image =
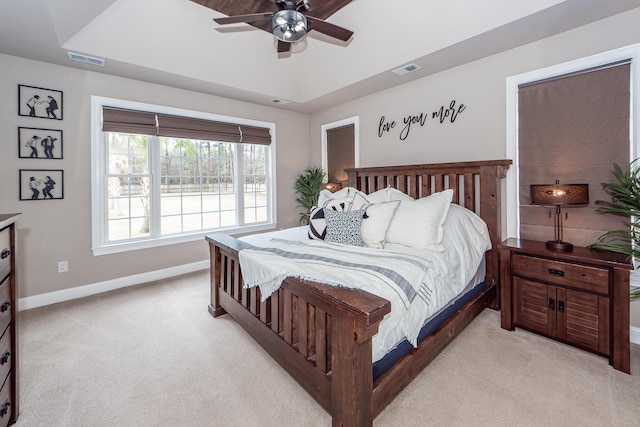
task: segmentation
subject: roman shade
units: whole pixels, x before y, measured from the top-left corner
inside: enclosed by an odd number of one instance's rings
[[[115,132],[150,135],[157,135],[156,117],[155,113],[104,107],[103,110],[103,121],[102,130],[108,132]]]
[[[597,213],[593,201],[611,199],[603,189],[601,183],[614,181],[613,164],[628,165],[630,158],[629,132],[630,114],[630,67],[629,60],[605,65],[554,78],[519,86],[518,144],[519,166],[520,238],[545,241],[554,235],[553,208],[546,208],[533,204],[530,195],[530,185],[551,184],[557,179],[562,183],[582,183],[590,185],[588,191],[592,206],[578,209],[563,209],[563,229],[566,240],[580,246],[587,246],[608,230],[623,229],[628,218]]]
[[[158,113],[129,110],[107,107],[103,107],[103,131],[145,134],[176,138],[180,138],[226,142],[267,145],[271,145],[271,137],[270,130],[266,128],[180,116]]]

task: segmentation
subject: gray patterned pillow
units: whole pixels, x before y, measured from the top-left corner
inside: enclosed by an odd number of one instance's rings
[[[330,200],[325,203],[323,207],[315,207],[311,210],[310,215],[308,235],[309,239],[324,240],[326,236],[326,228],[325,211],[329,210],[338,211],[344,211],[349,210],[350,204],[343,201],[334,201]]]
[[[365,245],[361,237],[361,226],[364,210],[357,210],[344,212],[325,209],[326,231],[325,241],[356,246],[363,246]]]

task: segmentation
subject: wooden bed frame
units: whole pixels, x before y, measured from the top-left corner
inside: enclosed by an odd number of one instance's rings
[[[486,253],[486,290],[458,311],[415,349],[385,373],[374,384],[373,379],[371,338],[377,333],[379,323],[391,309],[389,301],[360,290],[337,287],[288,277],[276,293],[262,303],[259,288],[244,289],[237,253],[248,244],[218,232],[206,237],[210,247],[211,275],[211,296],[209,312],[215,317],[228,313],[322,406],[331,414],[334,426],[370,426],[377,415],[487,306],[499,310],[499,279],[498,252],[494,248]],[[454,189],[454,201],[478,213],[488,225],[493,248],[500,242],[501,180],[511,164],[510,160],[487,161],[348,169],[349,185],[368,193],[391,186],[417,198],[448,188]]]

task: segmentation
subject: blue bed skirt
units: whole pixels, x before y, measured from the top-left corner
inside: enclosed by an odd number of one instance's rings
[[[483,281],[470,290],[455,302],[444,309],[436,315],[422,328],[418,337],[418,343],[420,343],[437,329],[462,307],[479,295],[485,289],[486,281]],[[382,358],[373,364],[373,382],[375,382],[406,355],[411,352],[415,348],[406,340],[399,344]]]

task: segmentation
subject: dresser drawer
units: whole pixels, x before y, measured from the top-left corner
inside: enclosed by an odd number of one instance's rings
[[[0,286],[0,335],[4,331],[11,321],[12,320],[11,299],[10,278],[6,278]]]
[[[609,270],[607,269],[590,266],[586,266],[524,255],[514,254],[511,260],[511,266],[513,275],[535,279],[550,283],[598,293],[608,295],[609,293]]]
[[[10,229],[11,228],[7,227],[0,232],[0,281],[6,277],[11,271],[11,265],[12,253],[10,243]]]
[[[0,426],[3,427],[8,425],[12,414],[14,403],[11,396],[11,374],[5,378],[0,379],[1,382],[4,379],[4,383],[0,392]]]
[[[5,332],[0,340],[0,381],[4,380],[11,371],[12,363],[13,356],[11,352],[11,328],[7,328]]]

